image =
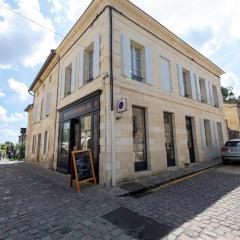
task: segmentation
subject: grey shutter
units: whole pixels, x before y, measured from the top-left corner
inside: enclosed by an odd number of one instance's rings
[[[60,89],[61,89],[60,91],[61,95],[60,93],[60,98],[63,99],[64,98],[65,86],[65,69],[64,64],[62,67],[61,74]]]
[[[79,58],[79,81],[78,86],[79,88],[83,86],[84,76],[84,49],[82,48],[80,49]]]
[[[51,103],[51,92],[48,92],[46,99],[45,106],[45,116],[49,116],[50,115]]]
[[[33,112],[33,123],[36,123],[36,105],[34,103]]]
[[[72,65],[71,78],[71,92],[72,94],[75,90],[76,86],[76,63],[77,59],[76,58],[72,61]]]
[[[212,84],[209,80],[209,85],[210,97],[211,105],[214,106],[214,100],[213,93]]]
[[[93,78],[97,78],[100,74],[100,35],[96,35],[98,36],[94,39],[93,60]]]
[[[201,101],[201,96],[202,98],[201,94],[200,83],[199,77],[196,73],[195,75],[196,84],[197,98],[197,99],[200,103]]]
[[[209,85],[209,81],[205,79],[206,94],[207,96],[207,104],[211,105],[210,89]]]
[[[177,64],[178,74],[179,88],[179,92],[181,96],[185,96],[185,92],[183,78],[183,68],[181,64]]]
[[[151,85],[154,85],[153,74],[153,65],[152,56],[152,52],[151,48],[145,47],[145,55],[146,71],[146,82]]]
[[[216,137],[215,130],[214,121],[212,120],[210,120],[211,135],[212,142],[212,146],[215,147],[216,147],[217,143],[216,145]]]
[[[220,145],[218,131],[217,122],[214,121],[214,129],[215,135],[216,147]]]
[[[170,65],[169,60],[166,59],[162,57],[160,57],[160,71],[161,89],[168,91],[171,91],[172,88],[171,83],[170,69]]]
[[[205,130],[204,119],[201,118],[200,121],[200,129],[201,133],[202,147],[205,148],[207,147],[206,136]]]
[[[219,108],[222,109],[223,107],[223,98],[222,93],[220,87],[217,86],[218,100],[219,104]]]
[[[194,73],[191,71],[190,74],[191,84],[192,98],[195,100],[197,100],[197,97],[196,84]]]
[[[121,36],[121,40],[122,56],[122,74],[127,77],[130,78],[131,78],[131,45],[130,40],[126,35],[122,34]]]

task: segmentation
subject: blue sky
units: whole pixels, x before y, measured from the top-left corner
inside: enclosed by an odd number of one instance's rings
[[[92,0],[0,0],[0,116],[0,143],[8,140],[16,142],[20,127],[27,127],[27,114],[23,111],[28,104],[33,101],[27,90],[29,86],[35,77],[51,49],[56,48],[62,39],[67,33]],[[226,74],[222,78],[222,85],[233,88],[236,95],[240,95],[240,58],[238,57],[240,50],[240,13],[239,15],[240,4],[240,0],[222,0],[220,5],[218,0],[167,0],[169,1],[161,0],[132,0],[132,2],[141,8],[211,60],[225,70]],[[46,27],[45,29],[21,17],[17,14],[23,15]],[[8,9],[11,9],[17,13],[14,13]],[[55,34],[56,31],[59,35]]]

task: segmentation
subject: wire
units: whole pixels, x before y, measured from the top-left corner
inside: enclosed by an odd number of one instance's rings
[[[65,36],[45,26],[32,19],[27,17],[22,14],[17,12],[12,9],[5,6],[1,4],[0,3],[0,7],[4,8],[21,17],[28,21],[29,21],[47,30],[48,31],[49,31],[63,38],[64,40]],[[84,46],[78,43],[75,44],[85,49],[89,46]],[[103,55],[101,52],[101,56],[107,59],[109,59],[109,56]],[[97,51],[93,49],[93,52],[95,52]],[[40,9],[35,8],[38,10]],[[98,51],[97,53],[99,53]]]
[[[23,18],[43,28],[59,36],[64,38],[65,37],[61,34],[60,34],[53,30],[39,23],[32,19],[27,17],[20,13],[15,11],[12,9],[5,6],[1,4],[0,3],[0,7],[4,8]]]

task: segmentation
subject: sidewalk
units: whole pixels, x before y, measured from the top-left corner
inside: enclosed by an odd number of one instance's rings
[[[136,195],[147,191],[162,185],[170,182],[193,174],[216,166],[222,164],[222,159],[217,159],[219,160],[214,160],[206,162],[192,164],[186,168],[181,168],[173,171],[169,171],[161,174],[144,178],[139,179],[121,184],[115,188],[99,186],[90,185],[83,188],[81,192],[92,194],[103,191],[107,190],[113,193],[113,195],[130,196]],[[32,172],[37,175],[44,178],[53,183],[57,185],[66,189],[71,190],[70,185],[69,187],[70,181],[70,176],[65,174],[59,173],[50,169],[45,169],[41,167],[35,163],[29,163],[24,162],[20,166],[26,170]]]
[[[127,193],[122,196],[131,196],[139,194],[168,183],[175,180],[191,175],[196,173],[216,166],[222,164],[222,160],[220,159],[216,159],[218,160],[213,160],[206,162],[196,163],[189,166],[185,168],[180,168],[176,170],[172,171],[170,171],[157,175],[139,179],[137,179],[134,181],[129,182],[121,184],[119,187],[127,192]]]

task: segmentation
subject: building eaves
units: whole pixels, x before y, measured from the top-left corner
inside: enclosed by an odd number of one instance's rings
[[[55,56],[56,54],[56,50],[52,49],[46,60],[42,66],[34,80],[30,86],[28,92],[29,90],[29,92],[33,90],[34,87],[40,78],[43,73],[46,69],[49,64],[50,64],[52,60]]]

